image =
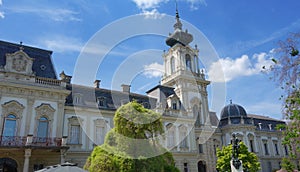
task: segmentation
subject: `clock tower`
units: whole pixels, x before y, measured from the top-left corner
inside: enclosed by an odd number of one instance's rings
[[[161,85],[169,87],[173,87],[175,92],[181,103],[182,108],[180,108],[186,112],[182,113],[189,118],[193,117],[195,120],[195,127],[200,127],[204,125],[210,125],[209,118],[208,119],[209,113],[207,95],[207,86],[211,83],[206,80],[202,69],[202,72],[199,67],[199,51],[196,44],[194,48],[189,45],[193,40],[193,35],[182,29],[182,24],[179,17],[178,10],[176,10],[176,22],[174,25],[174,29],[173,33],[170,33],[166,40],[166,44],[170,47],[168,51],[163,54],[165,73],[161,80]]]

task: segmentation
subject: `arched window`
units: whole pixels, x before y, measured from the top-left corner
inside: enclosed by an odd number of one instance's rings
[[[188,148],[188,135],[187,128],[185,126],[181,125],[179,128],[179,132],[180,146],[182,148]]]
[[[192,66],[191,57],[189,54],[186,54],[186,69],[188,70],[192,70]]]
[[[195,126],[199,127],[201,123],[200,110],[198,107],[199,106],[194,105],[196,106],[193,106],[193,115],[196,120],[195,122]]]
[[[49,122],[47,118],[45,117],[40,117],[39,121],[38,122],[37,137],[42,138],[46,138],[48,135],[48,124]]]
[[[171,147],[175,146],[175,129],[173,125],[172,124],[168,124],[166,127],[167,131],[167,147],[169,148],[173,148]]]
[[[15,136],[16,132],[16,127],[17,123],[16,121],[17,119],[15,115],[11,114],[9,114],[6,118],[5,116],[4,125],[2,136],[7,137],[11,137]]]
[[[174,57],[171,57],[171,73],[174,73],[175,71],[175,61]]]

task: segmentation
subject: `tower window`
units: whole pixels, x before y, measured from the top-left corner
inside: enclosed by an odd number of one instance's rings
[[[171,73],[174,73],[175,71],[175,60],[173,56],[171,59]]]
[[[192,70],[192,66],[191,57],[189,54],[186,54],[186,69],[188,70]]]
[[[198,147],[199,145],[198,149],[199,147],[199,153],[203,153],[203,144],[199,144]],[[214,146],[215,146],[215,145],[214,144]]]

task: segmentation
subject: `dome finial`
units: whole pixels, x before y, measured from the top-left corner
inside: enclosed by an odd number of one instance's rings
[[[232,104],[232,99],[230,99],[230,104]]]

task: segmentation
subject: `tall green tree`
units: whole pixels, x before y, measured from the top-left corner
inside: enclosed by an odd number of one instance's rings
[[[299,52],[300,44],[299,45],[300,37],[300,33],[293,33],[285,40],[279,41],[278,46],[275,50],[274,58],[271,60],[275,63],[270,68],[271,73],[275,82],[279,84],[284,91],[284,94],[280,97],[283,101],[283,113],[285,118],[288,122],[288,125],[283,125],[277,127],[283,129],[284,139],[283,144],[287,145],[289,149],[289,158],[284,159],[282,165],[286,170],[291,171],[295,168],[295,165],[297,165],[299,169],[300,149],[300,56]]]
[[[163,148],[159,143],[157,138],[163,134],[163,126],[161,120],[161,115],[143,107],[142,105],[136,102],[131,102],[122,106],[116,111],[114,118],[114,127],[106,136],[104,144],[95,148],[87,160],[84,168],[91,172],[165,172],[178,172],[179,170],[175,167],[175,163],[172,154]]]
[[[257,172],[260,168],[260,163],[255,153],[249,152],[247,146],[242,142],[240,142],[239,145],[240,146],[239,151],[239,158],[242,162],[243,170],[245,172]],[[231,171],[231,167],[230,163],[232,156],[232,145],[227,145],[229,146],[223,146],[222,150],[218,148],[217,151],[217,162],[216,167],[218,171],[226,172],[230,172]]]

